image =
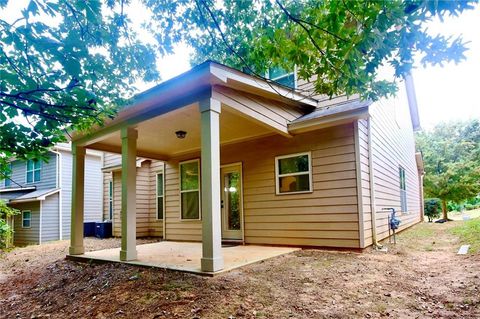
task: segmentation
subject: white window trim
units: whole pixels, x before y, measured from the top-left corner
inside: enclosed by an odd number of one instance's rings
[[[33,168],[33,170],[28,171],[28,163],[30,160],[27,160],[25,164],[26,169],[25,176],[25,184],[33,184],[41,181],[42,161],[38,161],[40,165],[41,166],[37,169]],[[35,172],[36,170],[40,171],[40,178],[37,182],[35,179]],[[32,182],[28,182],[28,177],[27,177],[29,172],[31,172],[33,173],[32,178]],[[31,160],[32,161],[35,163],[35,160]]]
[[[27,229],[31,228],[32,218],[32,212],[29,210],[26,210],[22,211],[22,228]],[[26,213],[26,212],[30,213],[30,219],[28,219],[30,222],[30,226],[26,227],[24,226],[24,222],[25,218],[24,217],[24,213]]]
[[[280,76],[274,78],[270,78],[269,69],[266,71],[267,75],[266,77],[275,82],[280,79],[290,76],[292,73],[294,76],[294,85],[293,89],[296,90],[298,86],[298,79],[297,74],[298,74],[297,70],[297,66],[295,65],[293,71]]]
[[[201,197],[201,168],[200,159],[196,158],[198,159],[195,159],[179,162],[178,172],[179,174],[179,189],[180,197],[179,199],[180,203],[179,208],[180,206],[180,212],[179,210],[180,216],[180,220],[185,222],[198,221],[202,219]],[[199,193],[199,218],[197,219],[183,219],[182,214],[182,203],[181,194],[184,193],[188,192],[192,192],[194,191],[198,191]],[[198,168],[199,179],[198,184],[198,189],[192,190],[182,190],[181,187],[182,182],[181,179],[181,165],[190,163],[193,162],[197,162]]]
[[[311,153],[309,150],[308,152],[304,152],[285,155],[275,157],[275,181],[276,195],[287,195],[307,193],[312,193],[313,191],[312,170],[312,166]],[[288,192],[280,192],[280,185],[279,181],[280,177],[295,176],[301,175],[305,175],[308,173],[309,177],[309,190],[304,191]],[[301,172],[295,173],[279,174],[279,160],[287,158],[297,157],[307,155],[309,163],[308,164],[308,168],[309,168],[308,172]]]
[[[155,210],[156,216],[156,220],[161,221],[165,218],[165,176],[164,171],[160,171],[156,173],[156,185],[155,183],[156,189],[156,212]],[[158,175],[162,175],[162,182],[163,196],[162,194],[163,209],[162,214],[163,218],[158,218],[158,198],[160,197],[158,193]]]
[[[114,188],[113,177],[113,173],[112,175],[112,179],[110,180],[109,181],[109,195],[108,204],[109,202],[108,211],[108,216],[111,221],[113,221],[114,211]]]

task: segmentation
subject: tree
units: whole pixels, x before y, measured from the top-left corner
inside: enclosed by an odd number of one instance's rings
[[[169,0],[143,0],[152,11],[154,16],[148,27],[156,33],[168,27],[159,44],[168,43],[180,39],[194,48],[193,62],[197,63],[209,58],[262,77],[271,66],[291,70],[296,66],[299,78],[314,81],[316,94],[336,95],[343,94],[359,94],[364,98],[373,100],[396,93],[396,82],[378,79],[378,71],[384,64],[393,67],[396,79],[408,74],[413,66],[415,53],[421,55],[423,65],[433,65],[448,61],[460,62],[464,58],[465,44],[460,37],[454,39],[429,34],[424,24],[436,17],[442,18],[445,14],[456,15],[468,9],[472,9],[477,1],[406,0],[384,1],[372,0],[360,1],[338,0],[323,1],[313,0],[277,0],[273,1],[253,0],[240,1],[232,0],[180,0],[171,5]]]
[[[18,19],[9,22],[7,14],[0,18],[0,171],[5,171],[5,159],[11,157],[22,159],[42,158],[48,148],[57,142],[64,141],[67,129],[86,129],[95,124],[101,124],[103,120],[114,115],[118,107],[125,104],[127,100],[135,91],[133,84],[138,78],[147,81],[159,79],[155,64],[155,51],[153,46],[142,43],[129,25],[129,21],[124,12],[124,2],[108,1],[104,4],[97,0],[81,1],[53,1],[31,0]],[[8,4],[9,0],[0,0],[0,8],[5,8]]]
[[[480,120],[472,120],[468,122],[455,122],[444,124],[439,124],[431,131],[419,133],[416,137],[418,147],[423,153],[426,174],[424,178],[424,189],[426,197],[435,197],[441,199],[442,205],[443,219],[448,221],[447,206],[447,201],[460,202],[477,196],[480,192]]]
[[[87,0],[31,0],[19,20],[9,22],[6,18],[0,18],[0,75],[0,166],[6,157],[28,158],[37,157],[49,146],[64,139],[64,129],[87,129],[112,115],[136,91],[132,85],[138,78],[147,81],[158,79],[154,56],[172,52],[173,44],[183,42],[194,48],[193,63],[213,59],[262,77],[270,67],[297,68],[299,77],[314,81],[316,93],[330,95],[359,93],[363,98],[376,99],[396,93],[396,82],[377,79],[379,68],[384,64],[392,65],[397,79],[408,73],[413,65],[413,55],[423,54],[422,63],[433,64],[464,59],[465,44],[461,38],[450,39],[439,35],[430,35],[424,27],[429,20],[446,14],[457,15],[473,7],[478,1],[405,0],[385,1],[372,0],[360,1],[338,0],[323,1],[313,0],[277,0],[273,1],[255,0],[140,0],[149,18],[144,27],[155,36],[155,43],[144,44],[132,28],[126,12],[143,9],[131,5],[130,0]],[[0,0],[0,7],[5,7],[9,0]]]
[[[12,208],[6,205],[6,203],[2,200],[0,200],[0,248],[4,248],[8,246],[8,243],[10,239],[13,234],[13,230],[8,222],[9,219],[21,212],[16,209]]]

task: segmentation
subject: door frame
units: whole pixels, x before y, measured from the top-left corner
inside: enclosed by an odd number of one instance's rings
[[[237,162],[221,165],[220,168],[220,177],[223,178],[222,174],[222,170],[225,168],[234,167],[239,167],[241,186],[241,190],[240,203],[241,209],[240,213],[241,235],[241,239],[240,239],[244,244],[245,240],[245,232],[244,209],[244,190],[243,167],[243,162],[239,161],[241,162]],[[222,237],[222,241],[224,240],[223,235],[223,210],[222,208],[221,225]],[[223,194],[224,190],[222,188],[221,190],[221,199],[223,198]],[[223,184],[222,179],[221,181],[221,185]],[[230,239],[225,239],[228,240]]]

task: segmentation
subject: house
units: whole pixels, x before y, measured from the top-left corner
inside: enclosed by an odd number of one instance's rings
[[[215,273],[223,268],[222,241],[234,241],[246,244],[363,249],[388,236],[389,207],[397,210],[402,230],[422,221],[421,178],[421,156],[416,155],[413,132],[419,128],[418,112],[411,78],[406,79],[405,87],[396,98],[374,102],[341,96],[331,99],[322,96],[310,97],[288,87],[266,81],[214,62],[208,61],[139,95],[133,104],[120,111],[116,118],[87,133],[76,132],[73,136],[74,168],[72,214],[71,256],[84,254],[82,227],[84,219],[83,203],[85,190],[83,186],[85,153],[89,149],[113,153],[104,158],[113,161],[104,165],[105,180],[104,213],[112,216],[116,235],[123,237],[119,259],[125,261],[137,259],[136,236],[159,235],[167,241],[190,241],[202,243],[201,270]],[[300,83],[293,74],[284,74],[275,79],[282,83],[307,88],[309,83]]]
[[[59,144],[50,150],[47,162],[31,160],[25,161],[13,160],[9,163],[10,171],[7,178],[0,180],[0,199],[6,201],[8,205],[21,211],[21,215],[16,215],[13,220],[14,238],[14,245],[40,244],[55,240],[68,239],[70,235],[72,168],[72,156],[69,144]],[[102,191],[102,176],[101,171],[102,153],[94,151],[89,151],[86,157],[86,175],[85,182],[86,186],[85,216],[85,221],[98,221],[102,219],[101,195]]]

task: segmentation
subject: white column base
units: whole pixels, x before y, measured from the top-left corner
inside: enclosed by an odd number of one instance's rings
[[[205,272],[216,272],[222,270],[224,267],[224,262],[222,257],[218,257],[216,258],[201,258],[201,270]]]
[[[85,250],[84,251],[84,246],[70,246],[69,249],[69,254],[72,255],[80,255],[84,254]]]
[[[120,260],[123,261],[132,261],[137,259],[137,253],[136,249],[134,250],[130,249],[132,250],[126,250],[128,251],[122,250],[120,252]]]

